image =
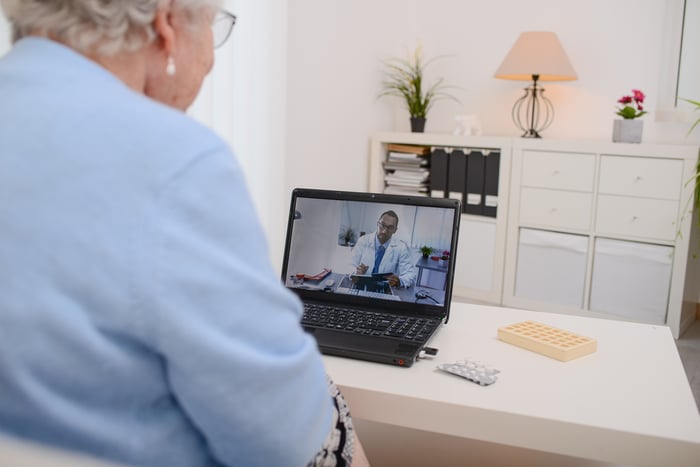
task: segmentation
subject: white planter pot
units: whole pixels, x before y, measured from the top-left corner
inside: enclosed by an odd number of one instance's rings
[[[641,143],[643,128],[643,121],[639,119],[614,119],[613,136],[613,142],[637,143]]]

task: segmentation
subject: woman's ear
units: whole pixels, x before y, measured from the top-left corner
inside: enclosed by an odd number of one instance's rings
[[[167,57],[172,57],[175,52],[175,31],[172,20],[172,11],[170,5],[166,6],[166,7],[157,9],[153,24],[157,38],[156,42],[163,51]]]

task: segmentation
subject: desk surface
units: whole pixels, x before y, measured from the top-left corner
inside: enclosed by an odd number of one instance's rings
[[[323,290],[327,281],[332,280],[334,284],[328,288],[332,291],[336,291],[340,288],[353,288],[348,274],[332,272],[320,280],[306,280],[302,283],[296,285],[289,276],[284,284],[288,287],[296,287],[311,290]],[[392,294],[397,296],[400,300],[408,302],[415,302],[421,300],[416,297],[417,291],[423,291],[434,299],[423,298],[424,302],[429,304],[438,303],[444,303],[445,291],[433,289],[428,287],[420,287],[415,285],[407,288],[399,287],[392,288]]]
[[[447,272],[447,264],[441,264],[440,261],[428,258],[424,258],[420,257],[416,264],[416,267],[434,270],[439,271]]]
[[[342,389],[355,418],[459,437],[626,465],[671,466],[697,465],[700,454],[700,417],[669,327],[460,303],[453,303],[450,321],[441,328],[429,345],[441,349],[435,358],[419,360],[410,369],[324,355],[328,373]],[[596,339],[599,347],[595,353],[569,362],[561,362],[500,341],[497,337],[497,328],[529,319]],[[437,364],[457,361],[465,358],[477,360],[502,371],[496,384],[483,387],[435,369]]]

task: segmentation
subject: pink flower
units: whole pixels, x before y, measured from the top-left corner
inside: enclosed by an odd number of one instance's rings
[[[624,104],[628,104],[632,102],[632,97],[630,96],[624,96],[618,100],[618,103]]]
[[[647,113],[642,105],[646,96],[640,89],[632,89],[632,95],[626,95],[621,97],[617,102],[623,105],[623,107],[618,107],[616,114],[625,119],[631,119],[638,118]]]
[[[640,104],[644,102],[645,96],[643,92],[637,89],[633,89],[632,91],[633,93],[633,97],[635,102],[640,103]]]

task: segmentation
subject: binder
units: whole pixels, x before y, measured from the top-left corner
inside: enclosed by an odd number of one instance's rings
[[[457,149],[453,149],[449,155],[448,178],[448,198],[457,199],[461,201],[464,206],[465,198],[465,181],[467,169],[467,155],[461,150]]]
[[[433,197],[444,198],[447,194],[447,180],[449,164],[447,149],[441,148],[434,148],[430,156],[430,195]]]
[[[491,217],[497,217],[498,195],[500,164],[500,151],[486,151],[485,154],[484,198],[483,211],[483,215]]]
[[[484,156],[482,150],[470,150],[467,158],[466,193],[466,197],[464,205],[464,212],[469,214],[482,215],[484,206],[484,188],[485,166]]]

